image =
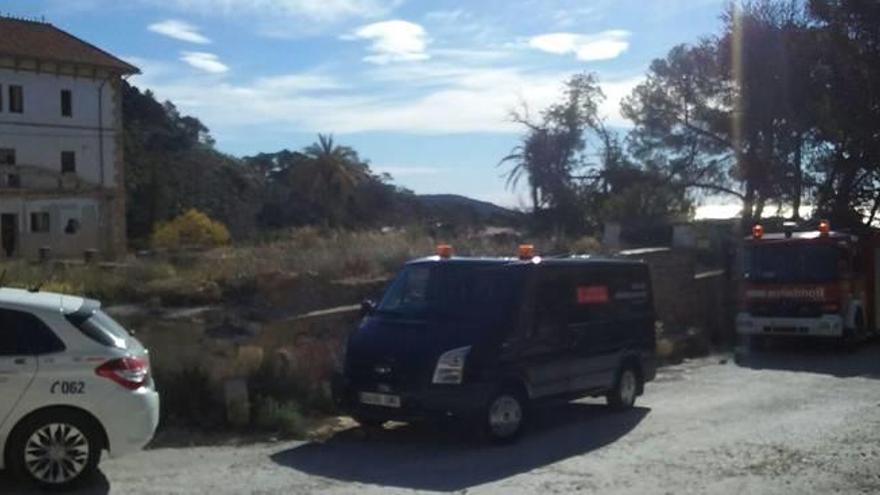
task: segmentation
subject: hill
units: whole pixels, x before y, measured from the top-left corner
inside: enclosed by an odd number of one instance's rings
[[[426,215],[443,221],[470,224],[510,225],[518,222],[524,215],[520,212],[505,208],[492,203],[454,194],[424,194],[415,196]]]

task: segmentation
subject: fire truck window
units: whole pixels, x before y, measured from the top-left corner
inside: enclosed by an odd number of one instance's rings
[[[845,252],[834,246],[813,244],[800,246],[784,245],[773,246],[769,245],[753,247],[745,258],[746,264],[746,278],[753,281],[776,282],[822,282],[835,280],[845,275],[848,265]]]

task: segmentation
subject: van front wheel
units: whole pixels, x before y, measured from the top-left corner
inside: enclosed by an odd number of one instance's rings
[[[513,389],[502,389],[493,395],[489,401],[484,414],[484,426],[487,437],[492,441],[501,443],[513,441],[522,433],[526,419],[527,409],[527,400],[523,394]]]
[[[613,388],[606,396],[608,405],[617,410],[622,410],[632,408],[636,399],[640,385],[639,380],[639,375],[632,366],[624,366],[617,374]]]

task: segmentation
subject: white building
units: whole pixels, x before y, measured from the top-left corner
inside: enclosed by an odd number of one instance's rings
[[[47,23],[0,17],[0,257],[36,257],[41,248],[49,248],[52,257],[80,257],[88,250],[96,250],[107,258],[125,253],[125,216],[122,135],[121,83],[123,77],[139,72],[137,68]]]

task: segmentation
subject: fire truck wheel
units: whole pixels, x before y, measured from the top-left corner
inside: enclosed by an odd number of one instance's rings
[[[865,323],[864,313],[860,310],[856,313],[854,321],[856,335],[859,340],[866,339],[869,337]]]
[[[868,335],[865,326],[864,317],[862,311],[859,309],[854,318],[853,326],[844,329],[840,342],[843,348],[848,351],[855,351],[859,343],[868,339]]]

